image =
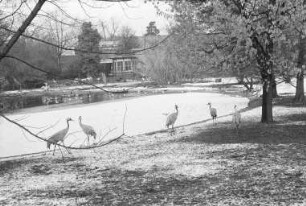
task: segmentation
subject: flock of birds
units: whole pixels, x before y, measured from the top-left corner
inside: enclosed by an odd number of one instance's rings
[[[68,132],[69,128],[69,122],[74,120],[70,118],[65,119],[67,123],[67,127],[57,132],[47,139],[47,148],[50,149],[50,147],[53,143],[54,147],[53,154],[54,156],[55,149],[58,143],[59,145],[60,141],[64,146],[64,140]],[[86,134],[87,138],[87,144],[89,144],[89,139],[91,135],[95,140],[97,135],[93,127],[82,123],[82,118],[83,117],[79,116],[79,125],[84,133]],[[71,153],[67,148],[65,149],[70,153]],[[60,150],[61,151],[62,154],[62,151]],[[60,149],[60,146],[59,148]]]
[[[175,103],[175,110],[177,110],[173,113],[169,114],[166,120],[166,124],[165,124],[168,129],[169,129],[170,126],[172,126],[172,132],[174,129],[174,125],[177,119],[179,111],[178,112],[178,107]],[[241,115],[239,111],[237,109],[237,105],[235,105],[234,108],[234,112],[232,116],[232,121],[235,126],[237,133],[238,133],[241,122]],[[217,116],[217,109],[213,107],[212,106],[210,102],[207,104],[209,107],[210,114],[212,118],[213,124],[216,124]]]
[[[57,145],[61,142],[64,146],[64,140],[68,132],[69,128],[69,122],[74,120],[70,119],[72,118],[67,118],[66,120],[67,124],[66,128],[57,132],[47,139],[47,146],[48,150],[52,144],[54,145],[53,156]],[[84,133],[86,134],[87,138],[87,144],[89,144],[89,138],[92,137],[95,139],[97,134],[92,126],[88,125],[82,123],[82,118],[83,117],[79,116],[79,125]],[[167,117],[165,126],[166,126],[168,130],[171,126],[171,132],[175,131],[174,130],[174,125],[178,117],[179,112],[178,107],[179,106],[175,104],[175,109],[176,111],[168,115]],[[235,126],[238,135],[240,125],[241,123],[241,115],[239,111],[238,112],[237,107],[235,104],[234,108],[234,112],[232,116],[232,122]],[[211,103],[208,103],[210,114],[212,118],[213,124],[216,124],[217,116],[217,109],[213,107],[212,107]],[[67,151],[70,153],[69,149]],[[63,152],[60,149],[61,153]]]

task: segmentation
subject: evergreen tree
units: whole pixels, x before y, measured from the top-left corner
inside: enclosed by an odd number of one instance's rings
[[[99,51],[99,44],[101,40],[101,36],[98,32],[97,29],[92,28],[92,26],[91,22],[84,22],[81,28],[81,32],[78,36],[78,42],[77,49],[79,50],[86,51],[88,52],[78,52],[77,50],[76,54],[79,58],[81,63],[80,68],[81,66],[81,72],[82,76],[97,76],[97,69],[99,65],[100,59],[101,59],[100,54],[96,53],[94,53]]]
[[[152,23],[151,21],[147,27],[147,31],[145,35],[147,36],[148,35],[155,35],[155,36],[159,34],[160,30],[159,32],[159,28],[158,30],[157,28],[154,21],[152,21]]]

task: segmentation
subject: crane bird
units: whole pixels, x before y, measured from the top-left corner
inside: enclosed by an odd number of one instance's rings
[[[96,138],[96,133],[92,126],[83,124],[82,122],[82,118],[83,117],[79,116],[79,124],[83,131],[87,136],[87,142],[89,145],[89,136],[92,136],[95,140]]]
[[[237,134],[241,123],[241,115],[239,111],[237,109],[237,105],[235,105],[234,108],[234,112],[232,118],[233,125],[234,123],[236,128]]]
[[[211,103],[210,102],[206,105],[209,105],[210,114],[212,118],[213,122],[214,124],[217,117],[217,112],[216,108],[211,107]]]
[[[175,108],[176,112],[174,112],[168,115],[167,119],[166,120],[166,126],[168,129],[171,125],[172,127],[172,131],[174,131],[174,125],[177,119],[178,115],[178,107],[175,103]]]
[[[57,132],[47,139],[47,148],[50,149],[50,147],[53,143],[54,145],[53,155],[54,155],[55,149],[57,145],[55,145],[59,142],[62,142],[64,145],[64,140],[69,129],[69,121],[73,121],[70,117],[66,119],[67,125],[67,127],[66,128],[61,130]],[[61,152],[63,157],[63,154],[59,146],[59,148]],[[70,153],[71,153],[67,148],[65,149]]]

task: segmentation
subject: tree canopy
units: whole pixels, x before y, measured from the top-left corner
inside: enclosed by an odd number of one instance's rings
[[[275,51],[276,45],[283,41],[289,41],[293,44],[292,39],[288,37],[288,31],[292,31],[296,34],[296,28],[300,27],[300,33],[305,31],[304,17],[305,15],[304,1],[300,0],[287,1],[281,0],[253,0],[249,1],[229,0],[212,0],[210,1],[177,1],[172,4],[175,11],[176,30],[180,35],[184,33],[189,42],[198,42],[197,47],[189,47],[190,51],[203,52],[207,60],[211,63],[211,67],[217,65],[220,67],[227,66],[226,68],[237,67],[237,63],[241,62],[243,66],[250,64],[254,65],[252,70],[257,71],[260,76],[263,85],[262,118],[262,122],[269,122],[273,121],[272,108],[272,89],[274,82],[275,69],[274,65],[278,60]]]

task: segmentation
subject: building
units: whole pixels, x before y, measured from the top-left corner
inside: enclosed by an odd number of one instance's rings
[[[112,78],[117,81],[130,79],[134,80],[142,76],[139,73],[139,72],[141,68],[142,64],[140,60],[137,55],[132,52],[136,51],[140,48],[136,48],[132,49],[131,54],[116,54],[119,49],[117,49],[121,46],[119,41],[102,41],[100,44],[101,52],[105,53],[107,54],[103,54],[100,63],[101,64],[100,71],[101,72],[105,73],[108,77]]]
[[[101,51],[107,53],[112,53],[114,54],[103,55],[101,60],[102,68],[108,68],[109,73],[107,75],[114,78],[119,80],[124,79],[133,79],[137,78],[142,77],[141,72],[144,66],[144,62],[141,61],[141,54],[137,52],[151,47],[159,44],[165,37],[161,35],[146,35],[137,37],[138,42],[140,47],[132,49],[131,54],[115,54],[117,51],[120,45],[119,41],[102,41],[100,44]]]
[[[137,52],[142,50],[145,48],[149,48],[153,46],[158,44],[164,37],[159,35],[148,35],[146,36],[137,37],[139,44],[139,48],[132,49],[130,54],[116,54],[120,45],[120,42],[116,40],[106,41],[101,41],[99,46],[102,54],[101,55],[100,65],[97,69],[97,72],[103,76],[102,74],[104,74],[108,77],[109,81],[118,81],[130,79],[134,80],[144,77],[141,73],[144,63],[141,56],[144,55]],[[78,57],[73,54],[67,54],[62,57],[62,69],[64,74],[68,72],[69,68],[73,65],[74,62],[78,60]]]

